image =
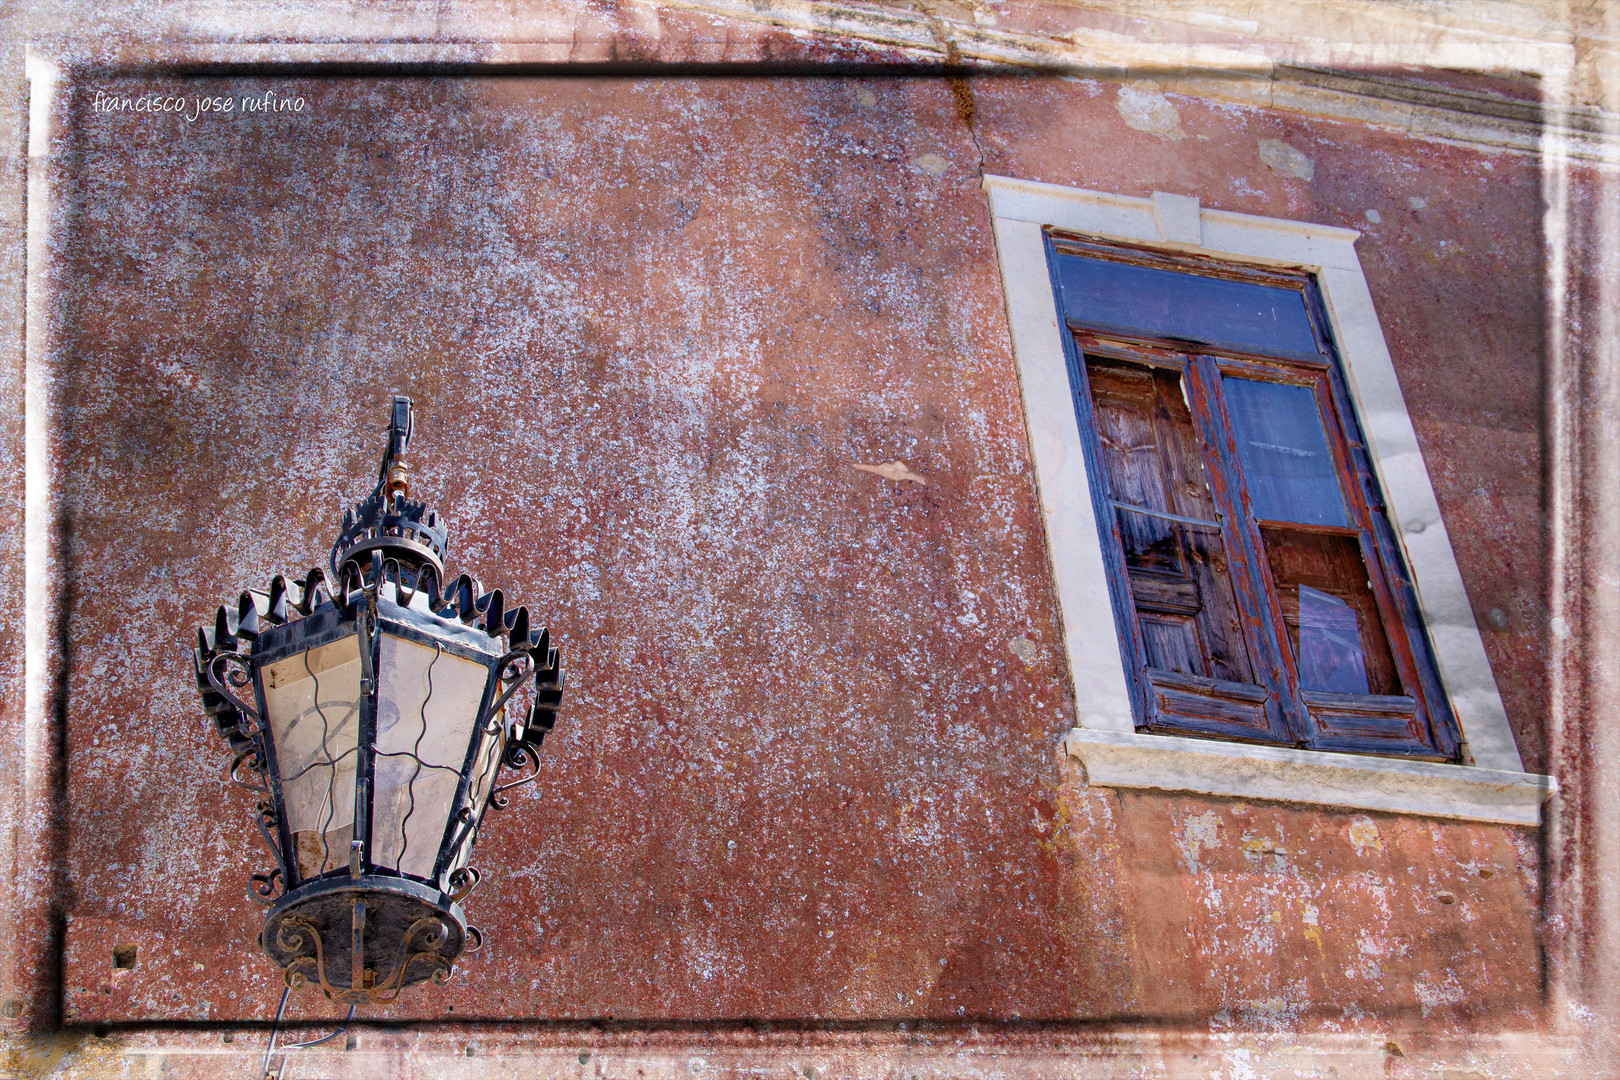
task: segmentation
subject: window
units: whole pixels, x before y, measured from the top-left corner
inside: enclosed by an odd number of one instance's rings
[[[1048,259],[1067,334],[1070,374],[1138,730],[1346,751],[1455,761],[1461,740],[1438,678],[1416,600],[1341,376],[1311,276],[1175,257],[1048,232]]]
[[[987,175],[987,193],[1077,715],[1061,746],[1096,786],[1173,790],[1535,825],[1553,781],[1524,772],[1381,330],[1350,229],[1207,210],[1186,195],[1134,198]]]

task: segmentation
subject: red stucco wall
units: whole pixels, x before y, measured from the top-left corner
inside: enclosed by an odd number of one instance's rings
[[[253,948],[259,915],[241,886],[264,861],[196,699],[182,649],[216,602],[322,560],[343,507],[368,489],[388,393],[417,398],[416,487],[452,520],[451,560],[547,615],[569,671],[570,691],[539,782],[486,831],[477,859],[486,881],[467,906],[490,940],[448,989],[414,992],[378,1016],[646,1021],[1143,1020],[1207,1030],[1377,1031],[1397,1020],[1447,1032],[1535,1029],[1542,1021],[1537,836],[1522,829],[1090,788],[1054,747],[1074,721],[980,170],[1134,195],[1195,194],[1207,207],[1352,226],[1527,768],[1546,763],[1540,194],[1537,162],[1346,125],[1170,97],[1176,127],[1144,132],[1116,82],[1048,78],[910,79],[530,79],[97,81],[75,87],[53,183],[52,439],[66,582],[65,832],[59,851],[67,1020],[248,1020],[273,1012],[278,974]],[[90,95],[146,90],[302,95],[303,111],[261,119],[104,116]],[[1260,139],[1282,139],[1313,161],[1312,179],[1276,173],[1257,154]],[[928,483],[895,482],[856,468],[899,459]],[[114,973],[111,947],[140,942],[137,969]]]

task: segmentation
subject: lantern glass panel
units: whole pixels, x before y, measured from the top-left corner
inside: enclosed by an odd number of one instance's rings
[[[475,815],[480,814],[492,790],[496,773],[500,767],[504,740],[498,735],[485,735],[478,749],[472,772],[470,807]],[[465,866],[470,858],[476,828],[458,850],[449,865],[452,870]],[[505,710],[495,717],[494,726],[504,724]]]
[[[384,632],[380,637],[377,726],[371,860],[374,865],[424,879],[431,877],[473,738],[477,717],[490,676],[489,666],[445,650]]]
[[[300,879],[307,879],[347,864],[353,829],[361,668],[357,637],[349,636],[286,657],[267,666],[263,676],[263,693],[276,754],[287,820]]]

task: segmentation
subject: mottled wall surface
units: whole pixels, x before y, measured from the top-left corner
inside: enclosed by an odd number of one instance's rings
[[[241,886],[266,861],[196,700],[184,648],[215,602],[323,560],[343,507],[370,488],[388,393],[418,400],[417,488],[452,520],[451,560],[550,617],[571,685],[539,782],[493,820],[477,852],[485,883],[466,905],[490,939],[449,988],[413,993],[381,1016],[652,1020],[1155,1019],[1215,1028],[1353,1030],[1408,1015],[1450,1030],[1523,1028],[1540,1022],[1534,837],[1501,827],[1087,788],[1054,747],[1074,721],[980,170],[1119,192],[1196,194],[1210,207],[1355,226],[1397,365],[1528,766],[1540,765],[1545,617],[1539,484],[1539,212],[1534,164],[1363,130],[1162,98],[1146,87],[1056,79],[538,79],[85,81],[71,95],[53,189],[52,469],[69,560],[65,1003],[69,1020],[262,1018],[273,1008],[278,976],[253,948],[260,914]],[[302,111],[261,117],[106,115],[92,95],[148,91],[303,97]],[[139,941],[141,963],[115,972],[111,948]],[[899,460],[924,483],[857,469]]]

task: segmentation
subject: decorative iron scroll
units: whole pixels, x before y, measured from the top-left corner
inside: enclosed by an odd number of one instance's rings
[[[350,951],[350,979],[334,982],[329,971],[328,951],[321,930],[311,921],[288,916],[276,928],[275,941],[281,952],[292,955],[283,968],[285,985],[292,990],[307,983],[317,984],[327,998],[344,1004],[386,1004],[394,1000],[406,986],[431,979],[437,985],[445,984],[453,973],[453,961],[445,955],[452,934],[442,919],[431,915],[414,919],[402,936],[386,972],[364,967],[363,941],[366,900],[357,898],[351,901],[354,943],[363,947],[359,952]]]

